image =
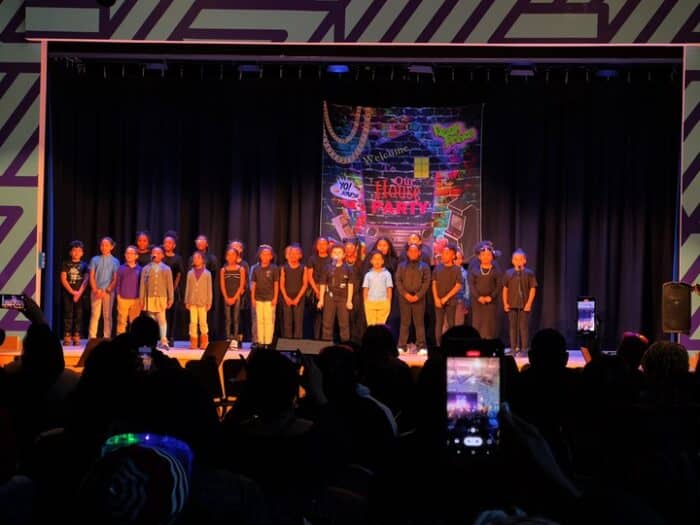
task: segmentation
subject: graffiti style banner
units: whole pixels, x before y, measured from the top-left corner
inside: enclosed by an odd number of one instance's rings
[[[436,239],[443,237],[469,253],[481,236],[481,105],[457,107],[388,107],[382,108],[342,106],[323,102],[323,138],[321,234],[337,241],[347,238],[360,238],[369,249],[379,237],[389,237],[398,251],[402,251],[410,234],[417,233],[430,248]]]

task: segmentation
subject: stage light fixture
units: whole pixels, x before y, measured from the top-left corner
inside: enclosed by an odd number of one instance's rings
[[[435,75],[432,66],[428,65],[410,65],[408,69],[409,73],[422,74],[431,75]]]
[[[596,76],[607,79],[614,78],[618,76],[618,71],[613,69],[600,69],[596,72]]]
[[[238,67],[238,71],[241,73],[259,73],[261,69],[262,68],[258,65],[252,64],[240,64]]]
[[[348,73],[350,68],[346,65],[340,64],[331,64],[327,66],[326,70],[328,73],[341,74]]]

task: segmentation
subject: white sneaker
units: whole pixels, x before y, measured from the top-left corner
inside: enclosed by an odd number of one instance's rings
[[[421,348],[417,353],[417,355],[422,356],[427,356],[428,354],[428,352],[426,348]]]
[[[399,354],[406,354],[406,349],[405,349],[401,347],[400,347],[397,349]]]
[[[157,349],[163,351],[169,351],[170,349],[170,348],[167,342],[162,342],[162,341],[157,344]]]

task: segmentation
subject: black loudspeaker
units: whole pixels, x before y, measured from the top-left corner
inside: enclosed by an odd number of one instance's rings
[[[217,367],[221,365],[224,359],[225,355],[228,350],[229,346],[229,342],[225,340],[220,341],[211,341],[206,348],[201,357],[201,361],[208,357],[213,357],[216,363]]]
[[[309,355],[318,355],[323,348],[333,345],[332,341],[322,341],[310,339],[303,339],[285,338],[279,337],[276,342],[275,347],[276,350],[300,350],[302,354]]]
[[[110,338],[93,338],[88,340],[84,349],[75,367],[84,367],[87,360],[89,356],[92,352],[96,346],[103,342],[110,341]]]
[[[691,292],[692,288],[687,284],[679,282],[668,282],[663,284],[662,303],[662,328],[665,333],[689,333],[691,328]]]

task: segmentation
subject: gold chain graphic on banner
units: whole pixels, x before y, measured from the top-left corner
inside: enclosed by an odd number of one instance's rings
[[[347,144],[353,139],[359,129],[362,107],[358,106],[355,111],[354,119],[352,128],[349,134],[345,138],[340,138],[335,132],[331,123],[328,109],[328,105],[325,100],[323,103],[323,110],[324,124],[328,133],[334,141],[340,144]]]
[[[349,156],[343,156],[338,154],[330,143],[326,129],[325,122],[323,130],[323,145],[325,150],[329,157],[339,164],[350,164],[356,161],[364,149],[367,142],[371,126],[372,108],[364,108],[364,122],[361,134],[357,146]],[[356,115],[356,121],[359,128],[359,120],[357,116],[363,107],[358,107]],[[327,107],[324,101],[324,121]],[[334,138],[338,136],[330,130]],[[356,129],[352,134],[356,134]]]

